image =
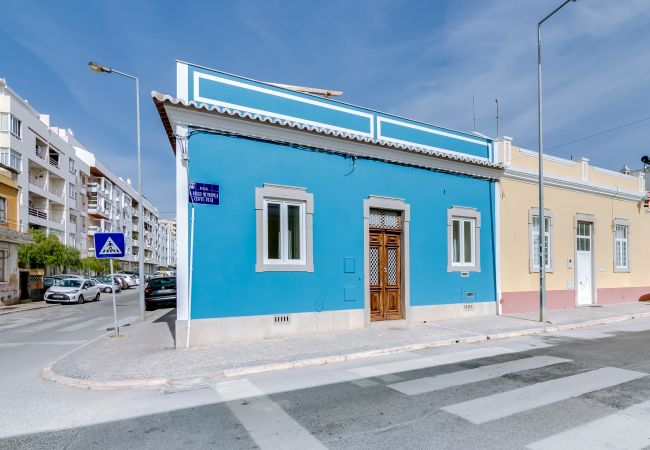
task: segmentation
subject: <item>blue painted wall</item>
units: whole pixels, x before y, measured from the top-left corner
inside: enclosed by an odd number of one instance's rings
[[[205,318],[363,308],[363,259],[364,255],[363,200],[372,195],[402,198],[411,205],[410,256],[411,306],[465,303],[464,292],[476,291],[476,301],[495,301],[495,282],[492,209],[494,183],[489,181],[360,159],[353,166],[350,159],[281,145],[216,135],[198,134],[189,139],[190,181],[220,184],[221,190],[221,206],[196,205],[195,229],[194,268],[192,318]],[[255,272],[256,256],[255,188],[265,183],[304,187],[314,195],[313,240],[314,272]],[[481,213],[481,272],[462,279],[459,273],[447,273],[447,209],[452,206],[476,207]],[[350,273],[350,258],[354,259],[355,273]]]
[[[481,137],[424,123],[402,118],[333,100],[297,92],[210,69],[189,65],[187,69],[188,73],[188,100],[255,114],[262,117],[272,117],[321,128],[328,129],[377,140],[389,141],[450,151],[480,158],[489,158],[492,141]],[[198,75],[195,85],[195,74]]]

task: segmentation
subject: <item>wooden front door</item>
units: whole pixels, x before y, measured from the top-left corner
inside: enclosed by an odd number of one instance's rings
[[[373,227],[372,220],[369,235],[369,256],[370,312],[372,321],[391,320],[402,319],[401,270],[401,229]]]

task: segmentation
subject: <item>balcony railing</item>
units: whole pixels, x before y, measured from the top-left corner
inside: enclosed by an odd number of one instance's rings
[[[45,158],[45,150],[41,147],[37,145],[35,148],[35,152],[37,156],[43,159]]]
[[[29,183],[46,190],[46,186],[45,179],[43,178],[36,177],[32,175],[29,175]]]
[[[65,196],[64,195],[63,190],[62,188],[58,188],[54,186],[50,185],[48,185],[47,188],[48,191],[56,196],[61,197]]]
[[[48,214],[47,210],[37,208],[29,207],[28,210],[29,215],[39,218],[47,220],[48,218]]]
[[[49,164],[57,168],[59,168],[59,160],[51,157],[49,157],[49,161],[48,159]]]

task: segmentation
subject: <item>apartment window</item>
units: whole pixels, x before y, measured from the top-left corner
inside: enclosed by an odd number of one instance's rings
[[[0,148],[0,163],[6,166],[14,169],[19,172],[23,171],[22,170],[22,157],[20,153],[12,149],[6,148]]]
[[[0,132],[10,132],[18,138],[22,138],[22,121],[17,118],[11,114],[6,113],[2,113],[0,116]]]
[[[76,199],[76,188],[74,184],[70,183],[69,184],[69,194],[70,198],[75,199]]]
[[[539,208],[534,208],[530,210],[529,216],[530,236],[530,272],[539,272],[539,243],[540,223]],[[550,210],[545,210],[544,219],[544,247],[545,271],[549,272],[553,271],[552,242],[552,226],[553,222]]]
[[[448,271],[457,271],[461,272],[480,271],[480,214],[475,208],[459,207],[453,207],[448,210],[448,219],[447,223],[448,231]]]
[[[313,202],[313,194],[307,193],[305,189],[264,184],[264,188],[256,188],[257,254],[256,271],[313,271],[312,242]]]
[[[73,158],[69,158],[69,169],[70,173],[75,173],[75,160]]]
[[[7,207],[7,199],[4,197],[0,197],[0,223],[4,225],[7,221],[7,217],[6,213]]]
[[[614,226],[614,272],[630,272],[629,249],[629,221],[624,219],[616,219]]]

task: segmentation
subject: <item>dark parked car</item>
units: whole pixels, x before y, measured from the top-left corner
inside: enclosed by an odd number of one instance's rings
[[[44,285],[44,289],[46,290],[48,289],[59,282],[60,280],[56,279],[58,278],[48,277],[44,277],[43,283]]]
[[[160,277],[149,280],[145,289],[145,307],[148,312],[154,310],[158,307],[176,307],[176,302],[177,298],[176,293],[176,277]]]

